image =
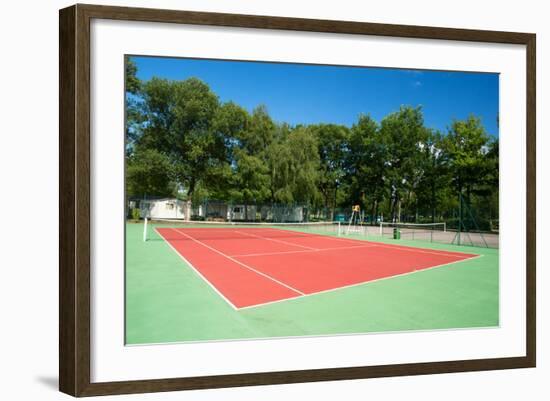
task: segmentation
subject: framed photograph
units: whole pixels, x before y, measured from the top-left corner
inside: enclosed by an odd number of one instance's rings
[[[75,396],[85,396],[535,367],[535,313],[535,34],[86,5],[77,5],[60,10],[60,391]]]

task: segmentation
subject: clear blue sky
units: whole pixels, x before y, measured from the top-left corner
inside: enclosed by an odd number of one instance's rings
[[[498,137],[497,119],[499,99],[499,74],[430,71],[273,63],[150,57],[132,57],[138,68],[138,77],[142,80],[148,80],[154,76],[175,80],[197,77],[207,83],[223,102],[232,101],[251,111],[256,106],[264,103],[274,120],[291,124],[334,123],[350,126],[356,121],[360,113],[369,114],[378,121],[386,115],[399,109],[400,105],[422,105],[426,126],[446,131],[453,118],[463,119],[472,114],[480,117],[488,133]]]

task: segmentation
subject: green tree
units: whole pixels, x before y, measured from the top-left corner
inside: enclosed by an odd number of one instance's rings
[[[247,206],[251,203],[261,203],[270,197],[270,173],[268,165],[269,150],[274,139],[275,125],[264,106],[259,106],[253,110],[252,114],[247,120],[244,129],[235,132],[235,136],[232,140],[231,147],[233,170],[233,188],[231,192],[232,199],[244,203],[245,207],[245,219],[249,219]]]
[[[499,142],[498,138],[490,138],[487,146],[483,149],[485,162],[484,169],[485,171],[476,185],[472,190],[471,198],[471,205],[474,210],[478,220],[479,225],[484,229],[491,229],[491,221],[498,220],[499,216]]]
[[[452,180],[454,187],[459,194],[465,193],[467,203],[471,204],[471,195],[475,191],[477,186],[486,182],[487,178],[495,168],[498,170],[498,166],[492,165],[490,157],[488,155],[490,148],[490,138],[483,126],[480,119],[474,116],[470,116],[465,120],[454,120],[452,123],[448,133],[442,142],[442,147],[445,154],[449,161]]]
[[[274,202],[286,204],[293,204],[298,203],[308,205],[312,205],[318,200],[319,194],[317,186],[319,181],[319,158],[317,140],[312,131],[304,127],[299,127],[289,130],[278,141],[273,143],[270,149],[268,163],[270,173],[271,193]]]
[[[316,139],[318,146],[319,164],[318,185],[318,189],[323,198],[323,206],[327,211],[331,205],[333,212],[336,205],[336,193],[337,189],[345,175],[345,167],[348,150],[348,145],[350,130],[345,126],[333,124],[319,124],[308,127]]]
[[[390,114],[382,119],[380,130],[382,138],[386,146],[385,172],[384,176],[389,196],[389,208],[392,221],[400,218],[400,208],[410,206],[414,201],[414,193],[422,177],[423,171],[419,166],[422,155],[422,148],[429,134],[424,125],[421,107],[402,106],[399,111]]]
[[[314,204],[318,198],[319,194],[317,189],[320,175],[320,165],[317,140],[315,136],[311,131],[304,127],[300,127],[293,130],[288,137],[286,143],[290,157],[290,169],[291,179],[289,183],[293,197],[292,201],[298,203],[309,205]]]
[[[415,214],[414,221],[420,221],[419,212],[424,216],[429,215],[431,223],[439,220],[437,216],[439,210],[449,195],[449,172],[448,159],[442,149],[444,137],[437,131],[429,131],[421,148],[421,155],[418,161],[418,168],[422,170],[423,174],[415,192],[416,197],[416,201],[414,213]]]
[[[182,81],[171,81],[157,78],[154,78],[142,85],[143,106],[143,113],[146,117],[147,124],[143,128],[142,133],[138,140],[139,146],[149,149],[155,149],[167,155],[172,163],[174,176],[178,183],[185,189],[187,197],[191,198],[195,189],[200,182],[223,169],[227,159],[226,138],[213,128],[213,121],[220,106],[217,97],[203,81],[193,78]]]
[[[381,204],[386,194],[385,181],[386,162],[387,145],[380,131],[377,123],[369,115],[360,115],[357,123],[352,126],[349,140],[346,167],[346,180],[349,184],[348,204],[359,204],[369,212],[374,218],[378,215]]]
[[[203,180],[204,182],[202,186],[204,190],[205,196],[216,199],[225,200],[236,197],[233,188],[235,186],[234,177],[236,162],[236,151],[238,148],[239,138],[243,137],[248,128],[250,117],[247,111],[233,102],[228,102],[223,104],[217,109],[212,122],[212,131],[217,143],[223,143],[224,154],[219,156],[225,159],[225,161],[218,163],[207,171],[208,173]],[[240,195],[235,198],[242,198]]]
[[[260,105],[254,109],[248,123],[248,128],[240,138],[240,147],[245,148],[249,153],[254,154],[265,152],[265,151],[273,141],[276,130],[276,126],[269,114],[265,105]]]
[[[235,152],[236,168],[234,172],[234,187],[231,193],[233,199],[239,202],[243,202],[245,206],[245,219],[248,220],[248,206],[252,203],[262,203],[269,195],[269,178],[267,166],[263,160],[257,156],[249,154],[244,149],[238,148]]]
[[[143,149],[135,152],[127,158],[126,179],[127,196],[174,196],[176,187],[172,179],[172,164],[167,156],[154,149]]]
[[[290,149],[285,143],[291,131],[291,127],[287,124],[276,125],[273,140],[266,149],[265,158],[268,170],[269,178],[269,201],[272,203],[288,203],[292,202],[293,196],[287,184],[290,181],[292,172],[290,164],[285,162],[290,159]]]
[[[137,77],[137,67],[134,61],[129,56],[125,56],[125,86],[126,116],[125,121],[126,143],[126,152],[128,156],[133,150],[136,139],[140,131],[140,127],[144,120],[140,110],[140,98],[141,82]]]
[[[137,77],[137,67],[134,61],[129,56],[125,56],[125,88],[126,92],[135,95],[139,94],[140,89],[141,85],[141,81]]]

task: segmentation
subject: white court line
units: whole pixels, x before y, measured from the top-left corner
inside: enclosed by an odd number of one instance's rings
[[[404,251],[430,254],[441,255],[451,257],[464,257],[461,255],[473,255],[468,253],[456,252],[450,253],[445,251],[433,250],[434,251],[424,250],[427,248],[420,249],[406,246],[402,245],[395,245],[391,244],[379,243],[378,246],[384,248],[394,249]]]
[[[251,271],[277,283],[278,284],[283,286],[293,291],[302,295],[306,295],[304,293],[266,274],[251,267],[212,247],[194,238],[183,232],[178,229],[173,228],[173,230],[188,238],[197,243],[209,249],[238,264],[246,268]]]
[[[284,254],[307,253],[313,253],[326,251],[339,250],[345,250],[361,248],[370,248],[377,247],[377,245],[359,245],[357,246],[349,246],[328,248],[309,250],[285,251],[276,252],[260,253],[243,254],[231,255],[233,257],[249,257],[264,256],[268,256]]]
[[[333,235],[327,235],[311,232],[293,231],[270,227],[268,229],[280,231],[291,232],[295,234],[304,234],[298,237],[302,237],[308,238],[315,237],[320,237],[325,239],[329,239],[339,241],[349,242],[351,243],[366,242],[373,243],[373,241],[363,240],[344,238],[337,237]]]
[[[276,303],[290,301],[297,299],[340,290],[361,285],[367,284],[389,279],[396,277],[409,275],[420,272],[434,269],[451,265],[465,261],[479,258],[485,255],[479,255],[426,268],[416,270],[409,272],[357,283],[349,285],[307,294],[302,292],[287,285],[270,276],[259,271],[238,261],[216,249],[211,247],[176,229],[171,229],[216,252],[240,265],[276,282],[302,295],[301,296],[288,298],[242,307],[236,307],[186,259],[158,232],[155,227],[155,230],[184,262],[188,264],[196,273],[200,277],[235,310],[250,309]],[[403,246],[391,245],[383,246],[386,244],[367,241],[371,246],[357,246],[366,248],[379,246],[388,248],[423,252],[423,251]],[[325,238],[331,238],[337,240],[341,240],[356,243],[367,242],[359,240],[334,238],[335,237],[326,237],[319,235]],[[458,256],[454,254],[448,254],[443,251],[431,252],[427,251],[423,253],[432,253],[452,257]],[[293,253],[304,252],[314,252],[312,251],[288,251]],[[333,249],[344,249],[342,247]]]
[[[315,233],[311,233],[295,232],[298,233],[303,233],[305,237],[312,236],[316,236],[328,239],[339,241],[343,241],[351,243],[365,243],[376,244],[377,247],[382,247],[386,248],[412,252],[433,254],[442,255],[453,257],[462,257],[458,255],[472,255],[467,253],[459,251],[451,253],[444,251],[435,250],[431,251],[427,250],[412,247],[404,245],[393,244],[389,244],[385,243],[366,239],[366,240],[347,238],[343,238],[325,235]],[[272,230],[283,231],[288,231],[284,230],[275,228],[268,228]]]
[[[353,239],[343,238],[336,237],[332,235],[326,235],[313,232],[308,232],[289,230],[282,228],[266,227],[261,230],[273,230],[277,232],[285,232],[294,234],[293,236],[304,238],[321,237],[321,238],[347,242],[352,243],[366,243],[364,242],[372,243],[376,243],[373,241],[369,241]],[[293,243],[288,243],[295,246],[301,246]],[[263,239],[267,239],[269,238],[263,237],[258,237]]]
[[[184,257],[181,253],[177,251],[165,237],[158,231],[156,227],[155,228],[156,233],[163,238],[165,243],[188,265],[190,266],[192,270],[216,292],[219,296],[235,310],[239,309],[227,298],[208,280]]]
[[[235,232],[242,235],[246,235],[252,237],[260,239],[272,241],[289,245],[296,247],[304,248],[305,249],[318,251],[320,249],[307,246],[301,245],[286,241],[267,237],[264,237],[246,232],[234,231]]]
[[[394,278],[399,277],[410,275],[417,273],[434,269],[444,267],[462,262],[479,258],[485,255],[476,255],[478,256],[471,257],[457,261],[454,261],[426,268],[419,269],[409,272],[394,275],[371,280],[339,287],[331,289],[305,294],[300,297],[277,300],[238,308],[237,310],[250,309],[267,305],[286,301],[290,301],[294,300],[326,293],[333,292],[357,286],[364,285]]]

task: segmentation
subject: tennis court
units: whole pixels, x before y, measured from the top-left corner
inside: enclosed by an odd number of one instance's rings
[[[126,224],[126,327],[125,344],[151,344],[175,342],[265,338],[482,327],[493,327],[499,325],[499,284],[498,249],[445,244],[404,238],[397,240],[378,235],[379,229],[352,232],[332,224],[231,224],[227,223],[154,221],[148,224]]]
[[[478,257],[478,254],[415,247],[354,239],[343,236],[326,235],[294,229],[290,226],[275,227],[267,226],[213,226],[203,227],[156,227],[156,231],[182,259],[182,268],[187,264],[222,298],[235,309],[250,308],[350,287],[370,282],[414,273],[419,271],[441,267]]]

